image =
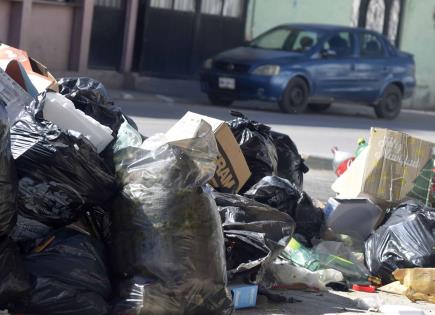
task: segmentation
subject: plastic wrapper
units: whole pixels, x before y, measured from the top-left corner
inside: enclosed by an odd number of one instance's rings
[[[389,219],[370,236],[365,243],[365,258],[367,267],[372,274],[380,277],[385,284],[394,281],[392,272],[400,268],[427,267],[435,267],[435,209],[426,207],[422,204],[414,201],[409,201],[401,204],[393,210]]]
[[[289,260],[296,265],[307,269],[311,271],[315,271],[327,269],[333,269],[341,272],[346,279],[353,282],[366,283],[369,275],[367,269],[356,259],[348,248],[342,242],[323,241],[315,246],[311,249],[305,247],[294,239],[292,239],[280,257]]]
[[[11,150],[14,158],[19,179],[17,204],[19,212],[22,216],[47,224],[55,226],[63,226],[75,220],[82,211],[84,205],[100,205],[111,198],[116,190],[115,180],[114,176],[86,138],[72,131],[63,132],[50,122],[43,119],[41,104],[45,96],[43,93],[38,100],[34,102],[22,112],[15,124],[11,128]]]
[[[268,265],[262,281],[262,285],[267,288],[286,289],[300,289],[309,288],[327,291],[327,285],[331,283],[336,283],[344,280],[343,274],[337,270],[329,269],[318,270],[314,272],[302,267],[296,266],[285,260],[276,260],[276,261]]]
[[[303,174],[308,172],[309,170],[304,161],[299,153],[297,148],[295,144],[288,135],[272,131],[271,132],[272,139],[277,151],[278,160],[277,173],[278,176],[284,178],[297,185],[301,190],[303,186]]]
[[[322,210],[314,205],[310,197],[304,192],[300,191],[296,185],[285,179],[275,176],[267,176],[262,179],[244,194],[244,195],[257,201],[266,204],[290,215],[296,223],[295,233],[299,234],[304,238],[304,242],[310,245],[312,237],[319,237],[321,229],[324,223],[324,214]]]
[[[232,112],[232,114],[239,117],[228,123],[240,147],[252,174],[250,178],[241,190],[242,193],[246,191],[264,177],[271,175],[277,175],[278,165],[278,156],[270,131],[270,127],[248,119],[243,114],[236,112]]]
[[[112,252],[115,271],[120,278],[139,276],[154,279],[152,283],[143,287],[143,304],[138,310],[135,306],[129,313],[170,314],[230,314],[232,310],[230,294],[226,287],[226,269],[223,234],[215,203],[201,187],[207,183],[215,172],[215,160],[218,154],[216,142],[210,126],[201,120],[193,138],[170,143],[164,135],[157,135],[148,139],[139,147],[130,147],[120,150],[115,154],[118,179],[123,187],[122,194],[114,201],[112,213]]]
[[[7,113],[2,103],[0,101],[0,237],[8,234],[10,230],[15,222],[16,212],[16,207],[15,200],[17,192],[17,186],[15,169],[10,146],[10,139],[8,119]]]
[[[218,205],[226,240],[228,276],[230,279],[239,276],[251,281],[259,281],[261,276],[261,267],[270,263],[280,254],[292,236],[295,224],[290,216],[271,207],[242,196],[238,195],[212,192],[217,205]]]
[[[0,242],[0,309],[4,308],[8,308],[8,305],[21,299],[26,296],[26,295],[31,288],[29,276],[25,270],[20,255],[18,246],[8,238],[6,238]]]
[[[319,258],[320,264],[325,268],[331,268],[340,271],[348,280],[358,282],[366,282],[370,274],[364,264],[359,262],[357,258],[345,244],[341,242],[329,241],[323,241],[313,247],[313,251]]]
[[[145,277],[140,276],[136,276],[129,279],[125,279],[120,282],[118,292],[119,290],[118,298],[114,302],[114,306],[112,310],[111,314],[115,315],[119,315],[140,314],[144,304],[143,300],[144,290],[145,286],[149,285],[154,282],[152,279]]]
[[[27,313],[45,314],[96,315],[109,313],[110,307],[107,301],[111,295],[111,285],[106,266],[104,246],[99,241],[72,229],[65,228],[59,230],[36,247],[24,260],[26,268],[34,280],[34,286],[28,299],[21,300],[17,307]]]

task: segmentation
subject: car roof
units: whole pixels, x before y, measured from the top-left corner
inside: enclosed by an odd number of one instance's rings
[[[378,34],[378,33],[363,28],[355,27],[343,26],[339,25],[321,24],[296,23],[289,23],[285,24],[282,24],[275,27],[301,28],[313,30],[328,31],[340,31],[344,30],[351,31],[359,31],[370,32]]]

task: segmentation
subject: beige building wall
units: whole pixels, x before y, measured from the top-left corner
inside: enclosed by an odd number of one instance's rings
[[[0,0],[0,42],[7,42],[8,38],[9,26],[10,6],[10,2],[5,0]]]
[[[32,6],[28,39],[27,47],[30,56],[48,66],[50,70],[68,70],[70,57],[72,32],[74,20],[74,6],[71,5],[49,4],[34,2]]]

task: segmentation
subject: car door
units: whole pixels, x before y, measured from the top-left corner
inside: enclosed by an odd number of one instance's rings
[[[326,38],[320,48],[319,53],[315,56],[309,67],[309,71],[314,83],[314,97],[339,99],[344,100],[352,98],[352,92],[356,84],[353,72],[356,53],[355,45],[356,41],[353,33],[348,31],[341,31],[332,34]]]
[[[355,63],[355,74],[360,84],[359,90],[355,91],[355,95],[363,101],[371,102],[376,100],[379,96],[384,83],[391,71],[391,68],[387,59],[387,53],[382,39],[377,34],[370,32],[360,32],[358,38],[358,52],[359,56]]]

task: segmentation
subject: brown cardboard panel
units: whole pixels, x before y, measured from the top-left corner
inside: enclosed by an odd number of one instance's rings
[[[205,121],[210,124],[214,133],[220,154],[217,160],[216,174],[209,184],[224,192],[229,192],[236,193],[241,189],[249,178],[251,174],[242,152],[228,125],[224,121],[191,112],[187,112],[166,134],[170,139],[179,137],[184,134],[187,135],[191,134],[191,126],[197,125],[192,122],[200,119]]]
[[[336,180],[332,186],[333,190],[338,193],[340,198],[345,198],[368,197],[381,207],[386,207],[392,204],[396,204],[408,198],[407,196],[414,187],[416,179],[431,158],[431,152],[435,144],[409,135],[404,133],[387,129],[373,128],[371,130],[369,145],[344,174]]]
[[[402,201],[413,188],[414,181],[431,157],[431,152],[434,144],[411,136],[401,132],[385,129],[372,128],[370,139],[362,186],[362,192],[388,202],[395,203]]]
[[[4,44],[0,44],[0,68],[5,70],[11,61],[16,60],[22,65],[30,80],[38,92],[39,93],[43,92],[47,88],[58,92],[58,85],[56,80],[47,69],[44,65],[33,59],[28,56],[27,52]]]

